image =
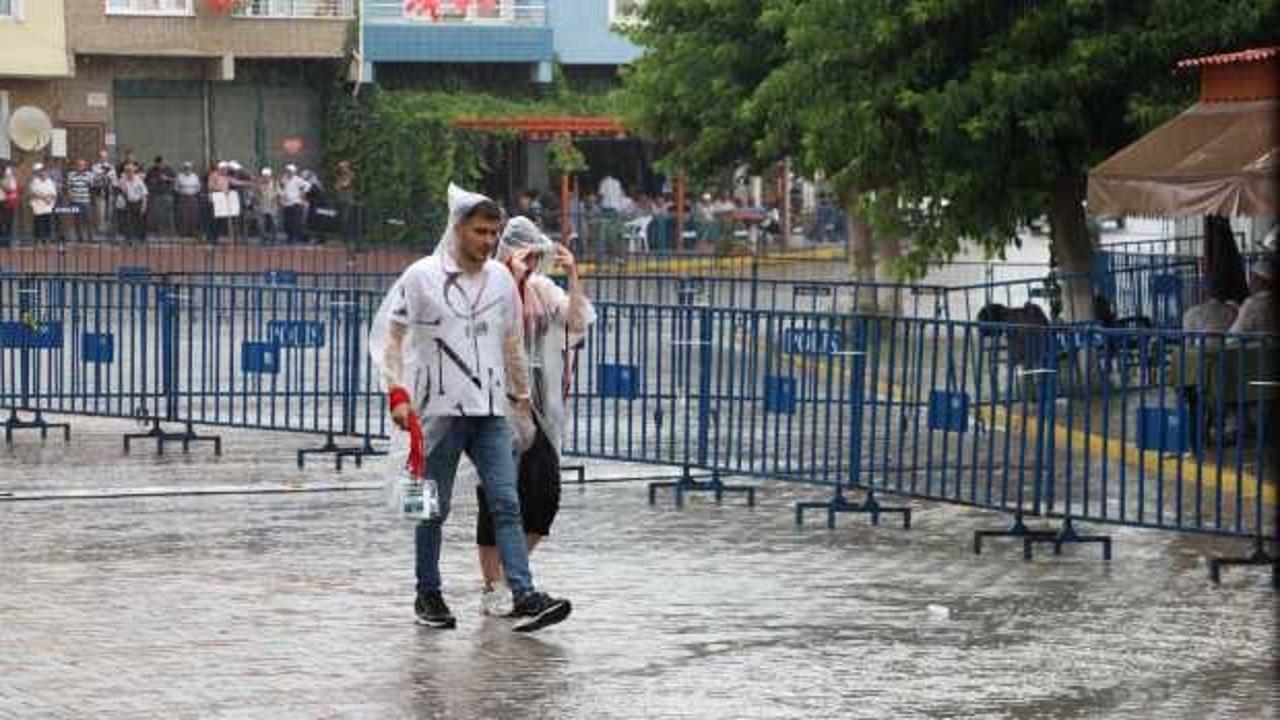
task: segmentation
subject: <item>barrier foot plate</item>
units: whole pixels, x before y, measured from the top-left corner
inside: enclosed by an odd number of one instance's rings
[[[1216,585],[1221,583],[1221,572],[1223,567],[1260,566],[1270,566],[1272,570],[1272,588],[1280,592],[1280,556],[1273,557],[1268,553],[1260,540],[1250,555],[1242,557],[1216,557],[1209,560],[1209,573],[1211,582]]]
[[[1032,536],[1024,537],[1024,558],[1028,560],[1032,559],[1033,546],[1037,543],[1052,543],[1054,547],[1054,555],[1061,555],[1063,545],[1070,544],[1096,543],[1102,545],[1103,561],[1110,561],[1112,557],[1112,538],[1108,535],[1083,535],[1077,532],[1071,518],[1066,518],[1061,529],[1054,536],[1049,538]]]
[[[809,510],[824,510],[827,515],[827,529],[834,529],[836,516],[840,513],[853,513],[869,515],[873,525],[879,526],[880,515],[901,514],[903,521],[903,529],[910,529],[912,509],[908,506],[891,506],[882,504],[872,492],[861,502],[848,500],[842,492],[838,491],[831,499],[823,501],[799,501],[795,503],[795,523],[797,527],[803,525],[804,511]]]
[[[6,444],[11,444],[15,432],[23,430],[39,430],[42,440],[47,438],[50,429],[59,429],[63,431],[64,442],[70,442],[71,427],[69,423],[51,422],[44,419],[41,412],[36,411],[32,420],[24,420],[19,417],[16,410],[12,410],[10,415],[4,423]]]
[[[214,435],[201,435],[196,433],[192,424],[188,422],[183,430],[175,432],[165,431],[157,419],[148,432],[138,433],[128,433],[123,436],[123,446],[126,453],[131,452],[132,440],[154,440],[156,444],[156,455],[164,455],[167,444],[177,442],[182,444],[184,454],[189,453],[191,444],[205,442],[213,444],[215,456],[222,456],[222,440],[220,436]]]
[[[755,487],[743,485],[732,485],[724,483],[719,473],[713,471],[709,480],[699,480],[693,478],[690,467],[685,466],[682,477],[675,481],[650,482],[648,486],[648,500],[650,505],[656,504],[656,494],[659,489],[673,489],[677,509],[683,508],[685,493],[696,492],[708,492],[713,493],[717,504],[722,503],[725,494],[745,494],[748,507],[755,507]]]
[[[571,472],[575,473],[576,477],[576,483],[580,486],[585,485],[586,479],[585,465],[578,464],[580,465],[561,465],[560,469],[562,477]]]
[[[360,446],[341,446],[337,444],[333,435],[328,435],[324,445],[316,448],[305,448],[297,450],[297,466],[300,470],[305,467],[306,457],[313,454],[330,454],[334,456],[336,470],[343,469],[344,458],[350,457],[354,458],[357,467],[362,467],[363,457],[370,456],[388,455],[388,451],[375,449],[367,438]]]
[[[974,532],[974,554],[981,554],[983,541],[988,538],[1018,538],[1025,539],[1031,537],[1049,539],[1057,539],[1059,532],[1051,529],[1034,529],[1026,527],[1022,514],[1017,514],[1013,525],[1006,530],[982,530]]]

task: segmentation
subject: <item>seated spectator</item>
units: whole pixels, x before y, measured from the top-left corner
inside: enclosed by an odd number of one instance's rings
[[[1273,267],[1270,258],[1264,258],[1256,263],[1251,271],[1250,278],[1251,293],[1240,309],[1239,313],[1228,331],[1232,333],[1273,333],[1273,320],[1274,310],[1271,290],[1273,274]]]

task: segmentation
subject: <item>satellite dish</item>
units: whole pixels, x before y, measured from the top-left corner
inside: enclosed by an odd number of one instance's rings
[[[53,125],[48,115],[38,108],[31,106],[23,106],[16,109],[11,115],[8,127],[8,136],[13,143],[23,150],[29,152],[34,152],[42,150],[51,142]]]

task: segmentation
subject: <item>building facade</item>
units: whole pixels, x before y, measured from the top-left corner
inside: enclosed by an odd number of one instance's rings
[[[607,90],[617,85],[619,68],[631,62],[641,52],[618,29],[633,18],[641,0],[364,0],[361,38],[362,80],[390,88],[468,89],[496,93],[527,94],[555,81],[557,69],[573,89]],[[526,190],[544,191],[556,182],[547,173],[548,145],[545,138],[531,138],[520,143],[518,151],[500,168]],[[609,152],[596,153],[631,169],[643,163],[643,150],[636,142],[594,141]],[[510,183],[503,185],[509,195],[512,191]]]
[[[0,0],[0,45],[4,50],[0,55],[0,158],[9,159],[15,154],[7,135],[8,118],[13,109],[27,105],[48,105],[56,80],[70,77],[71,67],[66,41],[64,0]]]
[[[172,164],[190,161],[202,167],[218,159],[237,159],[249,167],[291,161],[310,164],[319,162],[324,91],[343,70],[356,24],[356,0],[243,0],[226,13],[205,0],[0,0],[24,5],[25,23],[37,25],[32,7],[43,7],[38,16],[41,37],[57,38],[66,70],[36,87],[0,62],[0,87],[30,88],[10,95],[10,109],[24,103],[42,108],[67,135],[67,159],[94,157],[99,149],[132,150],[143,161],[162,154]]]
[[[619,25],[632,20],[638,0],[382,0],[364,0],[361,45],[365,81],[379,81],[381,69],[421,77],[462,65],[486,65],[492,74],[503,73],[529,83],[544,84],[553,81],[553,65],[557,63],[568,72],[580,69],[613,72],[636,57],[640,50],[617,31]]]

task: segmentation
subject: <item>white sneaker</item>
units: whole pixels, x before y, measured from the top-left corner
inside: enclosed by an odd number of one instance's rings
[[[511,611],[512,603],[509,591],[504,587],[487,586],[482,588],[480,602],[480,610],[482,615],[494,617],[504,617]]]

